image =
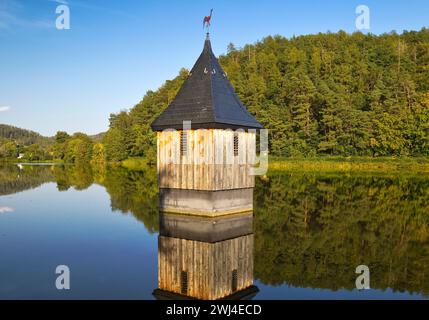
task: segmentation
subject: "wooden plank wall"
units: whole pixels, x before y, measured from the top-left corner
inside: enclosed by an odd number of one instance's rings
[[[181,294],[181,272],[184,271],[188,272],[188,296],[200,299],[213,300],[222,298],[232,294],[232,271],[237,268],[237,291],[245,289],[249,287],[253,284],[253,243],[254,239],[253,234],[232,239],[214,243],[209,243],[183,239],[159,236],[158,255],[158,281],[159,289]]]
[[[250,167],[254,163],[256,148],[255,133],[239,131],[239,155],[234,157],[234,131],[217,129],[188,130],[188,152],[186,156],[181,157],[180,150],[180,131],[170,131],[158,132],[157,139],[157,150],[158,155],[157,164],[160,188],[172,188],[202,190],[223,190],[254,187],[254,176],[249,175]]]

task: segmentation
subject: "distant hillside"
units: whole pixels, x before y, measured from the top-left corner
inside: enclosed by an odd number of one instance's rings
[[[106,133],[104,132],[102,133],[100,133],[95,135],[91,135],[89,136],[93,141],[98,143],[99,142],[101,143]]]
[[[36,132],[29,130],[16,127],[10,125],[0,124],[0,139],[4,138],[5,139],[9,139],[13,140],[17,143],[24,146],[28,146],[32,144],[38,144],[42,146],[48,145],[54,142],[54,137],[46,137]],[[101,133],[97,134],[88,136],[95,142],[101,142],[105,134],[106,133]]]
[[[51,138],[45,137],[36,132],[4,124],[0,124],[0,138],[9,139],[13,140],[17,143],[21,145],[27,146],[33,144],[47,145],[54,140]]]

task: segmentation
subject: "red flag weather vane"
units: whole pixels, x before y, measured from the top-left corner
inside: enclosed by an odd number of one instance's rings
[[[210,14],[209,16],[205,16],[203,20],[203,28],[207,28],[208,32],[209,30],[209,28],[211,24],[211,20],[213,12],[213,9],[211,9]]]

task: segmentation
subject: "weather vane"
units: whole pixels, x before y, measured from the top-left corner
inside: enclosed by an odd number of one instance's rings
[[[207,28],[208,33],[209,32],[210,24],[211,26],[211,21],[213,10],[214,9],[211,9],[210,14],[209,16],[205,16],[203,20],[203,29],[206,28]]]

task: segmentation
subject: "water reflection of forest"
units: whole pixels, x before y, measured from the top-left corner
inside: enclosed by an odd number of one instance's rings
[[[355,267],[361,264],[369,265],[371,272],[371,287],[379,289],[391,288],[400,291],[406,291],[429,295],[429,175],[359,175],[283,172],[270,174],[266,177],[257,180],[254,197],[255,209],[254,223],[255,229],[255,277],[263,283],[275,285],[287,284],[300,287],[325,288],[333,290],[355,288]],[[152,232],[158,232],[158,192],[155,168],[150,168],[144,171],[131,171],[121,168],[103,168],[66,166],[42,167],[25,166],[21,169],[16,166],[2,166],[0,170],[0,195],[10,194],[37,187],[46,182],[55,182],[59,191],[65,191],[72,187],[81,191],[95,183],[105,187],[110,196],[112,210],[133,215]]]

